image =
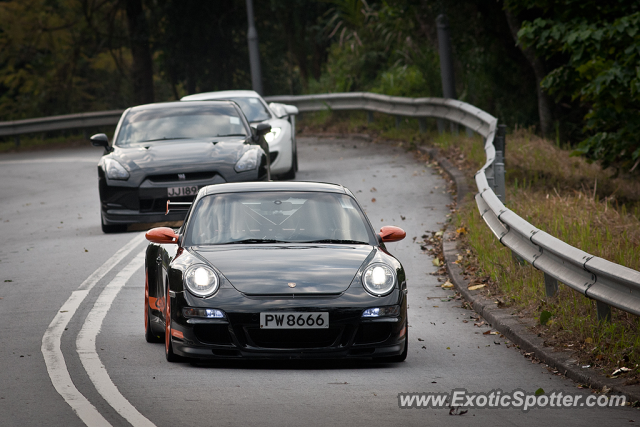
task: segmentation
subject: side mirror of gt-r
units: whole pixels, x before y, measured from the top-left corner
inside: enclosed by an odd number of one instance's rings
[[[106,149],[108,149],[109,145],[109,141],[107,136],[103,133],[99,133],[101,134],[96,134],[90,137],[90,140],[93,146],[102,147]]]
[[[162,244],[168,244],[177,243],[179,237],[174,231],[174,230],[168,227],[158,227],[150,230],[145,234],[146,239],[153,243]]]
[[[110,153],[110,152],[114,151],[112,147],[109,146],[109,141],[107,136],[103,133],[99,134],[97,134],[93,135],[90,139],[93,146],[102,147],[104,148],[106,154]]]
[[[394,242],[402,240],[406,237],[406,232],[402,229],[398,227],[394,226],[383,226],[380,230],[380,237],[383,242]]]
[[[266,123],[259,123],[256,127],[256,134],[259,136],[263,136],[270,132],[271,130],[271,125],[270,125]]]

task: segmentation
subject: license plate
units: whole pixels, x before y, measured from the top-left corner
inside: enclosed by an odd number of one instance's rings
[[[325,312],[268,312],[266,313],[260,313],[260,328],[267,329],[308,329],[329,328],[329,313]]]
[[[195,196],[198,192],[198,186],[186,186],[184,187],[173,187],[167,188],[167,193],[168,197],[189,196]]]

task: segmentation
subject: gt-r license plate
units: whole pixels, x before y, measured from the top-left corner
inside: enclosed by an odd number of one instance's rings
[[[186,186],[182,187],[173,187],[167,188],[168,197],[189,196],[195,196],[198,192],[198,186]]]
[[[329,328],[329,313],[325,312],[268,312],[266,313],[260,313],[260,328],[267,329],[304,329]]]

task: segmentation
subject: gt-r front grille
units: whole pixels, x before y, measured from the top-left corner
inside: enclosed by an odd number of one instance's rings
[[[205,180],[209,180],[213,178],[216,174],[215,172],[193,172],[191,173],[184,173],[180,174],[176,173],[172,174],[164,174],[148,176],[147,178],[152,182],[156,183],[173,182],[184,181]]]
[[[315,348],[330,347],[338,344],[337,342],[341,334],[341,328],[335,327],[331,327],[327,329],[288,329],[284,330],[278,329],[270,329],[248,328],[246,330],[249,338],[256,346],[264,348],[282,349],[305,348]]]

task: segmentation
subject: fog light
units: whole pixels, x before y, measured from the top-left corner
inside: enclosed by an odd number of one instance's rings
[[[193,308],[187,307],[189,308],[183,308],[183,313],[184,317],[189,318],[197,317],[202,318],[214,318],[221,319],[226,317],[223,311],[217,309],[199,308]]]
[[[362,317],[375,317],[394,316],[398,316],[401,308],[397,305],[392,306],[380,307],[374,308],[370,308],[363,311]]]

